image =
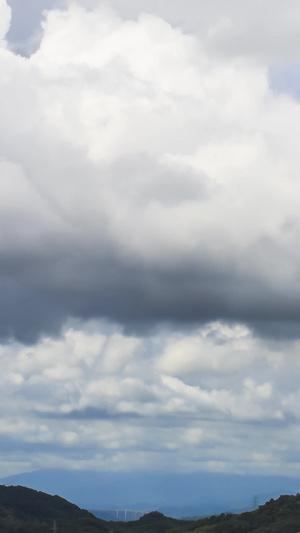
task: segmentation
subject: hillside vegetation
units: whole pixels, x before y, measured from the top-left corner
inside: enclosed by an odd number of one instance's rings
[[[93,516],[90,512],[80,509],[75,505],[58,496],[53,496],[20,486],[12,486],[8,487],[1,485],[0,490],[0,533],[47,533],[55,531],[59,533],[215,533],[300,533],[300,494],[293,496],[282,496],[276,500],[271,500],[254,511],[240,514],[223,514],[197,520],[180,520],[169,518],[158,512],[153,512],[146,515],[134,522],[107,522]]]
[[[176,533],[300,533],[300,494],[294,496],[282,496],[276,500],[272,499],[264,505],[260,506],[257,510],[240,514],[224,514],[190,522],[188,527],[177,528]]]
[[[20,486],[13,486],[7,487],[0,484],[0,529],[1,533],[47,533],[54,531],[68,533],[108,533],[106,523],[100,519],[95,518],[92,514],[85,510],[82,510],[77,506],[58,496],[53,496]]]

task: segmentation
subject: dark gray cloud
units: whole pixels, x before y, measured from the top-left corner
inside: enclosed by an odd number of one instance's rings
[[[54,248],[49,248],[45,257],[16,257],[2,259],[1,303],[0,307],[1,325],[0,331],[3,339],[15,336],[21,340],[31,341],[43,334],[59,332],[61,326],[69,316],[84,319],[105,318],[124,325],[136,333],[155,327],[161,322],[172,324],[176,328],[214,320],[243,321],[270,336],[297,336],[297,322],[300,317],[300,296],[292,286],[286,287],[274,286],[238,272],[235,265],[210,263],[204,258],[191,264],[168,264],[155,268],[119,258],[104,244],[99,256],[82,254],[80,248],[61,254]]]

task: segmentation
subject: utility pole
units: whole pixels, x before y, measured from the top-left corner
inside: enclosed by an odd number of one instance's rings
[[[258,507],[258,496],[256,495],[254,495],[253,502],[253,507],[255,511]]]

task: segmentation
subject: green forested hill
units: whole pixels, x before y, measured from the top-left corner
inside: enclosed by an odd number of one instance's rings
[[[272,499],[264,505],[260,506],[257,510],[250,512],[246,512],[238,515],[234,514],[224,514],[190,522],[188,527],[177,528],[176,533],[300,533],[300,494],[295,496],[282,496],[276,500]]]
[[[18,486],[7,487],[2,485],[0,489],[0,533],[50,533],[54,531],[58,533],[213,533],[300,533],[300,495],[292,496],[282,496],[276,500],[271,500],[256,510],[238,515],[232,514],[223,514],[197,520],[180,520],[169,518],[158,512],[153,512],[146,515],[134,522],[107,522],[96,518],[89,512],[81,509],[58,496],[53,496],[27,488]]]
[[[184,527],[186,527],[192,522],[188,520],[180,520],[173,518],[164,516],[161,512],[151,512],[138,519],[140,520],[129,522],[119,522],[115,523],[114,530],[115,533],[164,533],[178,528],[183,527],[182,531],[185,531]]]
[[[58,496],[53,496],[20,486],[13,486],[7,487],[0,484],[0,533],[48,533],[56,529],[57,533],[61,531],[65,533],[73,532],[76,533],[108,533],[106,522],[96,518],[86,510],[82,510],[77,506]]]

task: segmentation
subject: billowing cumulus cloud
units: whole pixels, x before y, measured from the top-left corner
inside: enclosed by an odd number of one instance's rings
[[[103,317],[129,324],[135,329],[159,321],[203,321],[217,318],[246,320],[254,323],[297,320],[299,316],[298,257],[298,200],[295,191],[299,155],[297,148],[299,104],[269,89],[267,67],[246,57],[218,58],[199,36],[185,33],[157,15],[142,13],[135,19],[125,19],[104,5],[89,9],[73,1],[67,10],[50,10],[43,24],[44,35],[38,50],[29,58],[14,55],[7,50],[3,50],[1,98],[2,134],[1,138],[3,223],[1,258],[2,280],[12,314],[28,305],[29,295],[34,294],[35,304],[10,326],[11,316],[2,320],[2,335],[29,339],[43,331],[55,331],[68,316]]]
[[[35,42],[34,53],[19,55],[11,42],[5,42],[11,11],[4,0],[0,1],[0,224],[0,277],[1,395],[11,401],[3,403],[0,431],[10,445],[19,443],[21,455],[6,455],[15,470],[41,466],[47,455],[49,464],[121,468],[128,464],[177,466],[240,471],[281,470],[290,460],[290,473],[295,472],[290,441],[296,443],[299,389],[297,324],[300,316],[299,196],[298,189],[300,111],[298,99],[280,91],[274,76],[288,60],[294,65],[300,13],[298,5],[290,0],[288,11],[278,2],[265,2],[266,10],[253,1],[242,8],[235,2],[151,2],[66,2],[44,13],[40,43]],[[40,453],[31,454],[35,445]]]

